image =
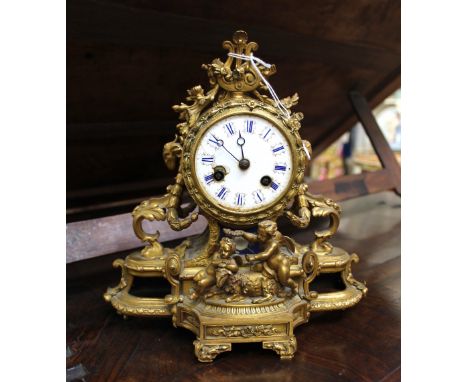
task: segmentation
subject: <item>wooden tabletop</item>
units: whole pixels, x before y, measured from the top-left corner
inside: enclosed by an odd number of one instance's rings
[[[368,295],[356,307],[343,311],[312,314],[309,323],[294,329],[299,347],[292,361],[280,361],[276,353],[262,349],[260,343],[246,344],[234,344],[231,352],[223,353],[211,364],[203,364],[197,361],[193,353],[194,334],[184,329],[173,327],[170,319],[150,319],[130,318],[126,320],[116,314],[112,307],[101,298],[107,286],[118,284],[119,273],[111,267],[112,260],[127,254],[117,254],[70,264],[67,268],[67,346],[72,354],[67,359],[67,367],[85,368],[85,381],[244,381],[295,381],[400,381],[400,198],[388,192],[342,202],[343,212],[339,232],[331,243],[361,256],[361,261],[354,266],[353,274],[357,279],[366,281],[369,289]],[[310,241],[310,230],[292,231],[286,232],[300,242]]]

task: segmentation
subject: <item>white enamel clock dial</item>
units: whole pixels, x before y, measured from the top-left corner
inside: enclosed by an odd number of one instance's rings
[[[202,189],[209,198],[225,209],[242,212],[261,209],[270,205],[279,200],[289,186],[293,169],[291,149],[286,138],[274,124],[260,117],[246,114],[242,114],[223,119],[209,127],[200,140],[195,152],[195,174]]]

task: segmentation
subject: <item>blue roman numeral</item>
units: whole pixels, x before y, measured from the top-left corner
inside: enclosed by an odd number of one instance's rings
[[[228,132],[232,135],[234,134],[234,129],[233,131],[232,123],[227,123],[225,126]]]
[[[226,197],[227,191],[225,187],[222,187],[220,191],[219,191],[217,195],[219,198],[224,200],[225,195]]]
[[[262,200],[263,202],[263,199],[259,193],[257,192],[256,191],[256,195],[261,203]]]
[[[270,132],[271,130],[270,128],[265,134],[263,137],[263,139],[267,139],[266,138]]]
[[[202,160],[202,162],[209,163],[213,163],[214,161],[214,157],[203,157]]]
[[[275,165],[275,168],[273,169],[280,171],[286,171],[286,166],[279,165]]]
[[[237,195],[236,204],[239,205],[243,205],[244,203],[244,198],[243,194],[239,194]]]
[[[218,141],[216,141],[210,138],[209,141],[217,145],[218,146],[219,146]]]
[[[271,188],[276,191],[278,189],[279,185],[277,183],[273,182],[271,184]]]
[[[247,120],[246,123],[246,131],[249,133],[253,133],[253,121],[249,120]]]
[[[205,181],[207,184],[211,184],[209,183],[213,182],[214,178],[214,175],[213,174],[209,174],[209,175],[204,176]]]
[[[278,152],[284,150],[284,146],[280,145],[282,146],[279,146],[273,149],[272,151],[274,152]]]

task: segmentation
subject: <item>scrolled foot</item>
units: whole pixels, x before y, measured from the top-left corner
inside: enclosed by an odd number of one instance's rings
[[[267,341],[263,342],[263,349],[269,349],[275,351],[279,355],[281,359],[292,359],[297,349],[297,343],[295,337],[291,337],[287,340],[281,341]]]
[[[361,291],[364,296],[367,294],[368,289],[364,281],[364,283],[359,281],[355,279],[351,271],[352,263],[357,263],[359,262],[359,258],[357,254],[354,253],[350,255],[350,259],[343,272],[342,273],[342,278],[345,284],[351,286],[352,286]]]
[[[194,340],[194,350],[195,354],[200,362],[212,362],[217,355],[223,352],[231,351],[231,343],[219,344],[208,344],[199,340]]]
[[[113,263],[113,268],[121,268],[121,277],[118,285],[114,287],[109,287],[103,295],[103,297],[106,302],[110,302],[114,296],[115,296],[119,293],[124,290],[129,290],[133,282],[133,277],[128,272],[125,263],[124,259],[116,259]]]

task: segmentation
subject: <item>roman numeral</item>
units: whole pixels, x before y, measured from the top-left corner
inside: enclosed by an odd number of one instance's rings
[[[233,123],[227,123],[225,126],[225,127],[230,135],[233,135],[234,134],[234,130],[232,124]]]
[[[249,120],[247,120],[246,123],[246,132],[251,133],[253,133],[253,121]]]
[[[261,194],[257,191],[255,192],[256,198],[257,198],[259,202],[263,201],[264,199]]]
[[[272,182],[270,186],[271,186],[272,189],[276,191],[278,189],[279,185],[277,183],[273,182]]]
[[[271,129],[267,129],[269,130],[264,134],[263,139],[265,140],[271,131]]]
[[[208,157],[202,157],[202,162],[207,163],[213,163],[214,161],[214,157],[212,156]]]
[[[286,171],[286,166],[280,165],[275,165],[275,168],[274,169],[278,171]]]
[[[240,206],[244,204],[244,194],[239,193],[236,198],[235,203]]]
[[[279,152],[283,150],[284,150],[284,146],[282,145],[280,146],[279,146],[271,150],[275,153],[275,152]]]
[[[224,200],[224,196],[225,197],[227,193],[227,189],[224,187],[222,187],[218,193],[217,195],[219,198]]]
[[[209,174],[209,175],[204,176],[205,182],[208,184],[212,183],[214,179],[214,175],[213,174]]]

